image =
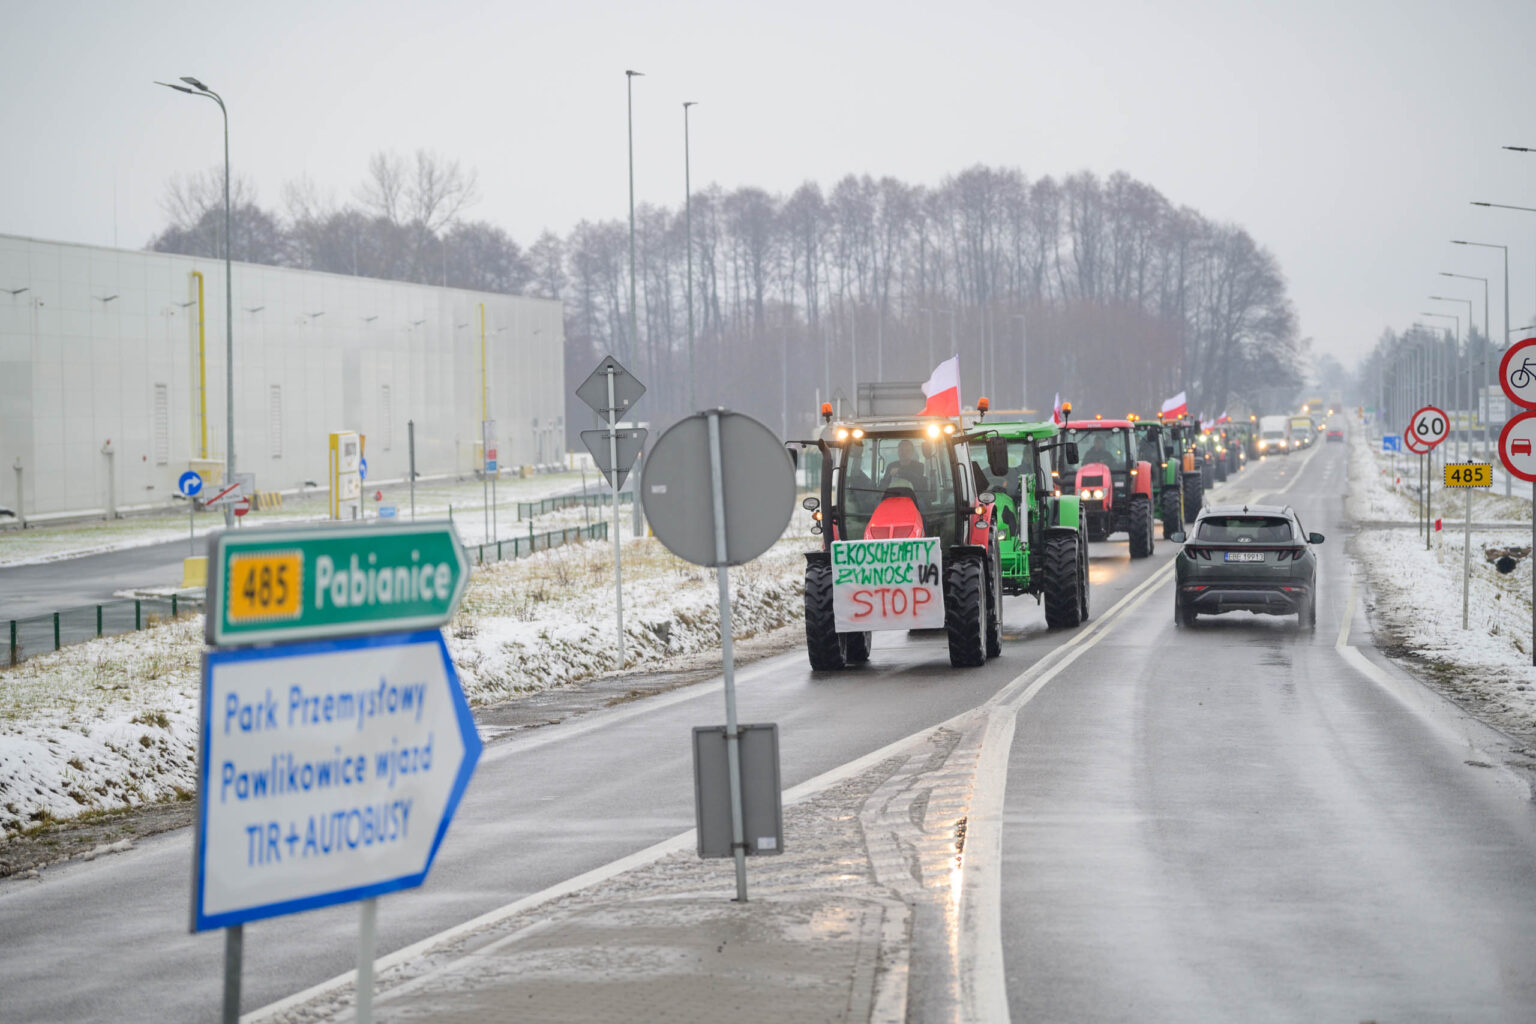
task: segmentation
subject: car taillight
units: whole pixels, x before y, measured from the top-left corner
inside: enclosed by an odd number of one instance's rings
[[[1303,556],[1305,549],[1301,548],[1294,548],[1290,549],[1282,549],[1277,552],[1277,561],[1283,561],[1288,559],[1298,560]]]

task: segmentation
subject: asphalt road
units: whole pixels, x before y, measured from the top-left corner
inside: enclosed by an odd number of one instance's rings
[[[1344,549],[1345,446],[1324,446],[1292,487],[1284,458],[1264,463],[1237,486],[1296,508],[1307,529],[1323,532],[1318,630],[1302,634],[1294,621],[1234,613],[1180,631],[1172,622],[1172,581],[1160,586],[1120,627],[1073,665],[1072,677],[1043,689],[1020,713],[1007,771],[1001,908],[1008,1002],[1013,1020],[1536,1021],[1536,814],[1522,789],[1492,765],[1469,763],[1468,722],[1449,725],[1392,666],[1339,651],[1343,618],[1354,613],[1345,647],[1370,643],[1361,594]]]
[[[1467,759],[1437,724],[1353,668],[1333,650],[1350,583],[1339,526],[1345,451],[1339,446],[1252,466],[1219,492],[1237,496],[1286,488],[1309,528],[1329,534],[1319,631],[1300,637],[1290,621],[1213,620],[1186,634],[1173,631],[1168,567],[1176,546],[1160,541],[1153,559],[1130,563],[1123,540],[1094,546],[1091,569],[1095,620],[1150,580],[1148,597],[1107,620],[1102,636],[1019,710],[1006,770],[1000,897],[1006,997],[1015,1019],[1531,1019],[1536,914],[1528,895],[1536,867],[1536,822],[1530,804]],[[382,955],[678,834],[693,825],[689,729],[723,718],[719,686],[710,682],[489,744],[427,886],[380,902],[378,952]],[[40,880],[0,881],[0,1021],[206,1019],[218,1004],[223,945],[218,934],[187,934],[192,837],[184,830],[149,839],[124,854],[48,869]],[[860,671],[813,677],[801,651],[756,663],[738,676],[741,720],[779,722],[785,788],[985,703],[1043,659],[1054,659],[1081,631],[1048,632],[1033,600],[1008,600],[1005,656],[973,671],[950,670],[942,636],[880,634],[870,666]],[[245,1008],[252,1009],[347,971],[354,965],[358,911],[349,905],[246,926]],[[913,956],[912,1020],[954,1019],[922,967],[947,952],[920,948]]]
[[[128,589],[179,585],[182,577],[183,560],[188,554],[188,541],[175,541],[48,562],[0,568],[0,620],[32,616],[112,600],[115,592]],[[206,547],[199,541],[198,552],[202,554]]]
[[[724,720],[720,686],[707,683],[489,745],[425,887],[385,898],[378,917],[378,953],[382,955],[676,835],[694,824],[690,728]],[[127,853],[48,869],[41,880],[0,880],[0,1020],[178,1020],[204,1017],[219,1001],[224,943],[217,934],[188,935],[192,840],[185,830],[149,838]],[[981,704],[1031,663],[1071,638],[1073,631],[1049,632],[1033,599],[1007,601],[1008,640],[1005,655],[976,670],[951,670],[943,634],[881,634],[868,670],[818,677],[810,672],[802,650],[760,662],[737,674],[741,721],[779,723],[783,785],[788,788]],[[245,926],[245,1008],[257,1007],[342,973],[355,965],[358,910],[345,906]],[[1123,541],[1104,544],[1092,567],[1094,607],[1106,608],[1173,555],[1173,545],[1160,544],[1154,560],[1131,564]]]

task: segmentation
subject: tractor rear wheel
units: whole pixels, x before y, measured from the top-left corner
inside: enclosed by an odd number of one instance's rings
[[[987,559],[988,574],[987,589],[986,658],[994,658],[1002,654],[1002,591],[1000,557],[995,535]]]
[[[986,659],[985,638],[987,607],[985,568],[980,558],[956,557],[946,561],[944,586],[945,622],[952,667],[974,667],[983,665]]]
[[[1182,482],[1184,523],[1190,523],[1194,522],[1202,505],[1204,488],[1201,475],[1197,473],[1188,473],[1183,475]]]
[[[1080,622],[1088,622],[1090,615],[1088,553],[1088,545],[1079,537],[1078,548],[1078,566],[1077,583],[1079,596]]]
[[[863,631],[839,634],[844,643],[845,661],[849,666],[867,663],[869,659],[872,646],[872,631]]]
[[[830,563],[807,565],[805,577],[805,623],[808,655],[812,669],[819,671],[842,670],[847,662],[845,640],[837,631],[833,606],[833,573]]]
[[[1165,486],[1162,493],[1162,510],[1163,536],[1165,540],[1170,539],[1173,532],[1178,532],[1183,521],[1183,512],[1182,493],[1179,488],[1172,486]]]
[[[1085,580],[1082,576],[1082,561],[1078,535],[1064,532],[1047,535],[1043,563],[1045,577],[1043,586],[1046,623],[1051,628],[1068,628],[1078,626],[1085,617]]]
[[[1134,559],[1149,557],[1154,551],[1154,517],[1149,499],[1141,494],[1131,498],[1127,529],[1129,540],[1130,557]]]
[[[1220,456],[1214,461],[1213,468],[1213,473],[1215,482],[1225,482],[1228,476],[1228,469],[1225,456]]]
[[[1202,460],[1200,470],[1202,487],[1206,490],[1212,489],[1215,485],[1215,473],[1213,465],[1210,460]]]

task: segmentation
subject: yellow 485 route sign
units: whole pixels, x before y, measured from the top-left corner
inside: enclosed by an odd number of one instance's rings
[[[1492,468],[1490,464],[1482,463],[1449,463],[1444,466],[1444,486],[1449,487],[1492,487]]]

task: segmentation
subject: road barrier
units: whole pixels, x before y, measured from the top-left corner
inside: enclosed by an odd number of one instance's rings
[[[516,502],[517,520],[531,519],[537,516],[562,509],[585,506],[592,507],[604,507],[612,505],[612,496],[610,492],[567,495],[528,502]],[[631,493],[625,492],[620,495],[620,505],[632,503],[633,498]]]
[[[7,620],[8,664],[14,666],[24,659],[43,652],[59,650],[62,646],[100,637],[116,635],[143,629],[161,622],[201,610],[201,600],[172,595],[166,598],[125,599],[61,610],[25,618]]]
[[[13,666],[29,657],[92,639],[140,630],[167,620],[202,611],[202,599],[172,594],[166,598],[127,599],[77,607],[29,617],[4,620],[8,627],[8,665]],[[606,540],[609,536],[609,522],[601,521],[586,526],[566,528],[465,547],[466,554],[474,566],[527,557],[533,553],[587,540]]]
[[[605,520],[587,526],[564,528],[526,536],[475,545],[466,545],[465,550],[474,565],[483,565],[489,562],[518,559],[532,554],[536,551],[559,547],[569,543],[608,538],[608,524]]]

